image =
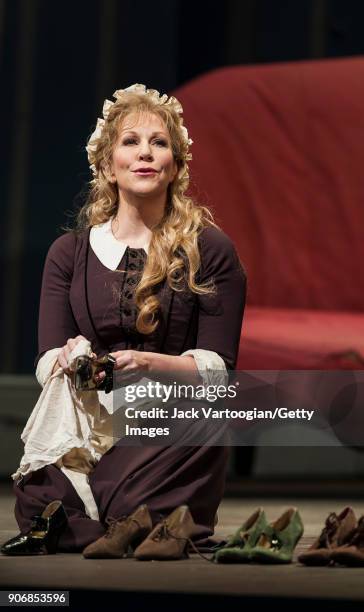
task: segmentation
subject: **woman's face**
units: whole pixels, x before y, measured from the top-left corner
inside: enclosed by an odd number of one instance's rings
[[[157,116],[151,113],[131,113],[123,121],[120,127],[118,138],[112,154],[111,167],[111,181],[116,183],[120,192],[130,193],[144,197],[160,195],[167,192],[168,184],[172,182],[177,172],[177,165],[174,159],[169,132],[163,121]]]

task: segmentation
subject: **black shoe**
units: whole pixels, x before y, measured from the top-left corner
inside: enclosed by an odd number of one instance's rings
[[[60,535],[67,523],[67,516],[64,508],[60,500],[56,500],[47,505],[41,516],[33,516],[30,530],[24,534],[20,534],[4,543],[1,548],[1,553],[8,555],[38,555],[55,554],[57,550],[58,542]]]

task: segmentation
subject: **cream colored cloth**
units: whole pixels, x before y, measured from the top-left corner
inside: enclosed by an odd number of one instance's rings
[[[76,391],[69,376],[60,367],[52,375],[52,371],[60,349],[53,349],[45,354],[37,368],[37,380],[44,385],[37,403],[30,416],[21,436],[24,443],[24,453],[18,469],[11,477],[16,480],[47,465],[54,464],[68,476],[86,505],[86,511],[91,518],[98,518],[98,512],[88,482],[87,477],[101,457],[114,443],[112,432],[112,417],[99,398],[99,391]],[[76,357],[83,355],[91,355],[91,347],[88,341],[82,339],[71,353],[69,363],[72,369]],[[108,400],[108,408],[112,410],[112,403]]]

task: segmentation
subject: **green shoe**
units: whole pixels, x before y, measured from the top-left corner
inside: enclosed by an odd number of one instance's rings
[[[294,550],[303,533],[304,529],[302,521],[297,508],[289,508],[273,523],[267,526],[262,532],[255,546],[251,551],[251,561],[259,563],[276,564],[291,563]]]
[[[267,525],[265,514],[262,508],[258,508],[236,532],[236,533],[230,536],[225,546],[217,551],[214,556],[214,561],[218,563],[245,563],[250,561],[250,556],[252,548],[254,547],[260,535]]]

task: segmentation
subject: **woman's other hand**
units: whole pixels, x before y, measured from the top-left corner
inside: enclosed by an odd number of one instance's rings
[[[146,352],[128,349],[110,353],[110,355],[116,359],[114,370],[119,370],[123,372],[123,378],[130,380],[137,380],[142,377],[145,373],[149,371],[149,361]]]
[[[70,371],[68,365],[70,355],[73,350],[81,340],[88,340],[84,336],[80,335],[75,338],[68,338],[66,345],[64,345],[58,355],[58,357],[53,369],[52,374],[59,368],[61,367],[65,373],[69,375]]]

